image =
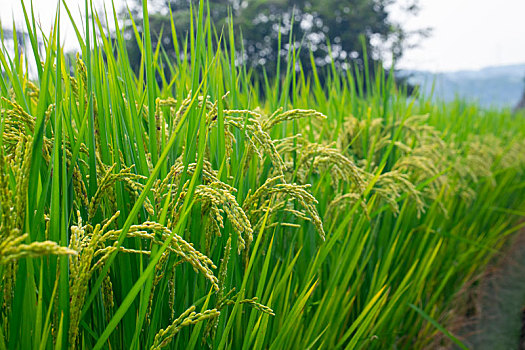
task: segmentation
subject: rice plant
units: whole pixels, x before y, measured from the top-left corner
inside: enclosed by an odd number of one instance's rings
[[[3,46],[0,52],[0,114],[0,266],[1,286],[0,349],[58,348],[115,349],[193,349],[422,348],[451,341],[464,345],[445,328],[454,316],[452,305],[457,292],[478,275],[511,235],[525,225],[519,223],[525,212],[525,124],[506,111],[484,110],[466,103],[437,104],[424,97],[408,96],[380,66],[371,74],[340,72],[329,66],[322,86],[316,71],[309,76],[295,69],[296,52],[288,52],[285,75],[272,81],[257,78],[237,57],[232,28],[216,29],[207,17],[204,1],[195,9],[193,25],[185,42],[174,42],[181,55],[175,62],[165,55],[162,46],[152,47],[146,1],[143,5],[145,32],[135,31],[143,57],[139,70],[131,68],[115,8],[98,14],[86,0],[84,22],[74,24],[81,52],[73,59],[61,47],[59,12],[72,13],[63,1],[50,34],[42,33],[31,8],[24,7],[29,50],[12,54]],[[111,16],[117,32],[111,33],[104,25]]]

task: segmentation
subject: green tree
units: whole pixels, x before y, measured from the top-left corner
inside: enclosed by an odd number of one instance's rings
[[[345,69],[349,62],[363,64],[363,48],[367,49],[369,61],[380,61],[385,55],[397,59],[402,56],[405,42],[408,34],[399,24],[392,21],[389,16],[389,10],[396,0],[213,0],[209,0],[210,14],[219,33],[228,23],[229,13],[233,18],[234,29],[237,37],[242,36],[243,47],[238,47],[249,66],[259,69],[263,67],[270,77],[274,74],[277,59],[285,57],[289,49],[289,37],[292,33],[292,42],[298,52],[304,70],[309,71],[311,68],[310,51],[317,66],[321,67],[334,62],[337,67]],[[165,0],[154,2],[150,6],[150,25],[152,30],[154,46],[160,39],[169,55],[174,55],[171,28],[169,22],[169,9],[171,5],[180,41],[184,40],[190,24],[190,2],[196,7],[198,0]],[[141,33],[141,0],[133,0],[129,9]],[[130,58],[136,67],[140,61],[140,52],[133,41],[130,42]],[[415,13],[418,8],[416,0],[404,8],[406,12]],[[130,26],[127,33],[129,40],[134,37]],[[281,45],[280,50],[278,43],[281,35]]]

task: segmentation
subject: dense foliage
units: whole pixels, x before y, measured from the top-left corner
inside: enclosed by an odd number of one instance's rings
[[[263,71],[271,78],[278,72],[276,65],[277,59],[286,57],[288,50],[297,50],[296,55],[302,62],[302,70],[307,74],[311,74],[312,66],[323,67],[333,63],[339,68],[347,68],[349,63],[358,64],[362,69],[365,56],[370,63],[379,61],[383,58],[394,59],[401,57],[408,38],[414,41],[414,37],[425,33],[426,29],[408,32],[388,15],[396,0],[285,0],[244,1],[234,0],[209,0],[207,4],[212,24],[217,28],[218,35],[206,44],[216,46],[222,33],[222,43],[229,43],[229,28],[234,31],[238,62],[255,69],[260,75]],[[173,58],[181,54],[182,48],[173,45],[174,35],[179,42],[184,42],[190,29],[192,14],[191,5],[198,8],[198,1],[180,0],[153,1],[149,4],[150,26],[153,45],[161,41],[168,57]],[[128,40],[127,44],[129,61],[135,69],[140,65],[141,51],[135,40],[134,30],[142,35],[142,1],[136,0],[131,2],[123,13],[127,15],[128,11],[136,21],[134,28],[130,23],[124,35]],[[397,6],[409,15],[418,11],[417,0],[404,2],[404,6]],[[175,19],[175,28],[170,25],[170,17]],[[228,21],[232,15],[233,23]],[[323,70],[319,75],[324,78]],[[366,57],[363,50],[369,52]]]
[[[1,49],[0,193],[0,349],[56,348],[117,349],[200,348],[293,349],[322,348],[420,348],[456,338],[446,331],[455,294],[478,274],[517,227],[525,206],[525,125],[505,112],[483,110],[461,102],[445,105],[431,103],[425,98],[408,97],[379,67],[372,80],[367,71],[340,76],[333,65],[326,70],[327,82],[321,86],[316,69],[308,76],[291,63],[299,61],[291,49],[282,63],[283,79],[263,80],[264,100],[247,67],[236,65],[235,50],[215,50],[207,44],[215,35],[202,3],[187,45],[177,44],[192,60],[170,60],[159,46],[152,46],[147,16],[140,42],[142,73],[134,74],[119,24],[113,41],[95,13],[79,27],[78,40],[82,50],[70,70],[60,44],[59,22],[49,37],[42,38],[29,10],[26,24],[32,50],[12,55]],[[36,60],[37,79],[33,82],[27,75],[26,56]],[[167,66],[172,80],[163,75]]]

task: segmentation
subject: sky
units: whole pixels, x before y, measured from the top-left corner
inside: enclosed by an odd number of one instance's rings
[[[433,28],[431,37],[422,40],[418,48],[406,52],[405,57],[398,63],[398,67],[416,69],[437,71],[474,70],[485,67],[525,63],[525,0],[420,0],[421,11],[417,16],[410,18],[396,17],[401,19],[405,28],[413,30],[428,27]]]
[[[421,11],[415,16],[407,17],[397,10],[393,11],[392,18],[402,23],[405,29],[414,30],[425,28],[432,28],[431,36],[421,40],[416,48],[405,51],[405,55],[397,64],[397,68],[437,71],[474,70],[489,66],[525,63],[525,0],[419,0]],[[0,0],[0,16],[3,26],[10,26],[14,17],[16,22],[23,26],[23,13],[18,0]],[[34,0],[33,4],[44,29],[49,31],[54,17],[57,0]],[[66,49],[75,49],[75,34],[65,15],[64,10],[62,25],[64,29],[62,35]],[[85,0],[66,0],[77,19],[80,18],[78,7]],[[102,4],[104,0],[94,0],[95,5]],[[124,2],[120,0],[115,0],[117,4]],[[410,0],[397,0],[401,3]]]

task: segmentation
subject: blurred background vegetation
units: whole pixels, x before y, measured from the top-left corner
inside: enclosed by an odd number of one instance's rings
[[[236,47],[236,64],[252,69],[251,79],[261,87],[265,78],[272,80],[286,71],[278,65],[285,64],[290,46],[296,50],[296,71],[309,76],[315,66],[321,83],[325,83],[327,72],[334,67],[344,74],[353,74],[364,71],[364,56],[368,66],[386,66],[388,75],[393,64],[395,79],[399,86],[405,86],[411,95],[416,87],[426,96],[432,96],[435,101],[453,102],[457,97],[474,102],[485,108],[513,108],[515,112],[525,107],[525,91],[523,81],[525,74],[525,64],[487,67],[483,69],[445,72],[436,72],[421,70],[397,70],[396,64],[409,50],[422,44],[433,31],[429,27],[410,30],[392,18],[416,18],[421,9],[420,0],[310,0],[208,0],[209,11],[216,34],[215,41],[208,44],[216,50],[220,40],[222,48],[229,51],[232,39]],[[162,42],[161,54],[172,61],[189,58],[183,57],[184,45],[189,45],[187,34],[190,28],[191,7],[196,8],[197,0],[149,0],[148,5],[153,47]],[[137,74],[140,66],[141,52],[136,38],[142,36],[143,28],[141,0],[130,0],[125,3],[117,0],[115,4],[119,9],[119,19],[122,23],[131,65]],[[12,51],[13,28],[4,25],[3,34],[4,41]],[[29,42],[23,30],[15,30],[20,42]],[[175,20],[175,29],[170,24],[170,10]],[[230,24],[235,34],[233,38],[227,35]],[[168,67],[164,67],[165,77],[172,77]],[[74,60],[75,52],[69,55]]]
[[[277,62],[286,57],[291,44],[298,54],[297,71],[300,67],[307,76],[312,70],[314,64],[316,68],[328,67],[333,63],[338,69],[363,68],[365,63],[363,58],[367,57],[367,65],[380,64],[384,60],[392,61],[400,58],[410,37],[412,43],[415,36],[428,35],[429,29],[408,32],[403,29],[402,25],[391,20],[388,12],[396,5],[408,14],[416,14],[419,8],[417,0],[404,1],[402,5],[394,0],[259,0],[252,1],[240,0],[209,0],[210,12],[217,34],[215,45],[220,41],[226,48],[232,38],[221,37],[231,24],[234,30],[237,55],[247,66],[253,68],[258,74],[265,74],[271,79],[278,73]],[[171,11],[175,20],[178,43],[185,43],[188,39],[187,34],[190,28],[191,8],[196,8],[197,1],[192,0],[149,1],[150,23],[153,48],[160,42],[167,55],[174,59],[178,54],[174,44],[174,34],[169,19]],[[135,32],[143,34],[141,0],[131,0],[121,14],[121,18],[127,18],[126,23],[125,37],[128,41],[128,52],[131,65],[139,68],[141,57],[140,50],[137,44]],[[324,70],[320,68],[320,78],[324,78]],[[136,22],[131,23],[129,14]],[[228,23],[231,16],[233,23]]]

